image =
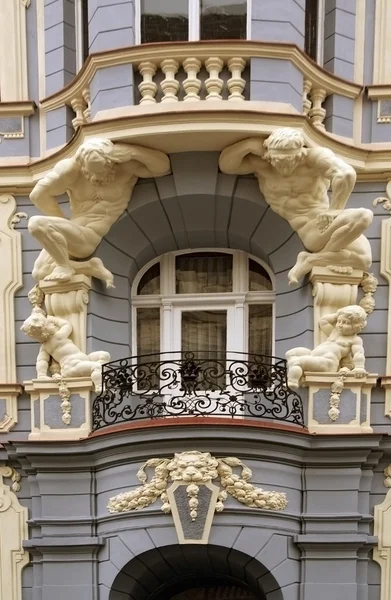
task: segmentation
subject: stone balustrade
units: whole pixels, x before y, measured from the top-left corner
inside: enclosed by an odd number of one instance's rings
[[[247,81],[241,76],[247,64],[246,59],[239,57],[224,59],[218,56],[211,56],[205,59],[201,59],[194,56],[190,56],[182,60],[171,58],[166,58],[159,62],[152,60],[142,61],[138,66],[138,71],[142,79],[138,86],[140,95],[139,104],[174,103],[179,101],[190,102],[203,100],[208,101],[217,101],[226,100],[245,101],[244,93]]]

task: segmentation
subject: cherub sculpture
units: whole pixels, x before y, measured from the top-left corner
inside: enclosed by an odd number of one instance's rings
[[[354,366],[350,373],[356,377],[362,377],[366,376],[365,365],[365,358],[362,339],[357,335],[367,324],[365,310],[356,304],[339,309],[336,313],[323,316],[319,323],[320,327],[328,336],[327,340],[321,343],[312,350],[302,347],[294,348],[286,353],[288,364],[288,386],[293,389],[297,389],[304,371],[315,372],[338,372],[341,366],[341,361],[350,363]]]
[[[72,325],[65,319],[52,316],[46,316],[42,310],[36,308],[23,324],[21,330],[27,335],[42,344],[36,361],[37,379],[51,379],[47,374],[51,357],[58,363],[62,377],[86,377],[90,376],[97,392],[102,390],[102,365],[110,360],[110,354],[105,351],[98,351],[87,354],[83,353],[70,338],[72,331]]]

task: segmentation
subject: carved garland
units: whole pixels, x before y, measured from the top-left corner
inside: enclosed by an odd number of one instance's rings
[[[240,459],[233,457],[216,458],[207,453],[202,453],[195,450],[174,455],[174,459],[164,458],[151,458],[138,470],[137,477],[143,485],[135,490],[123,493],[113,497],[109,501],[107,508],[110,513],[119,513],[142,509],[152,504],[160,497],[163,503],[161,508],[164,513],[171,513],[171,507],[169,498],[167,494],[167,487],[170,481],[182,481],[188,484],[186,489],[189,500],[189,509],[191,520],[196,520],[197,516],[199,485],[208,483],[220,477],[221,486],[225,489],[220,489],[215,506],[215,512],[221,512],[224,508],[224,501],[230,495],[246,506],[268,510],[282,510],[286,508],[287,504],[286,494],[273,491],[266,491],[248,482],[252,476],[251,470],[243,464]],[[152,478],[148,483],[145,469],[153,467],[155,470]],[[236,467],[241,467],[241,474],[237,475],[232,470]]]

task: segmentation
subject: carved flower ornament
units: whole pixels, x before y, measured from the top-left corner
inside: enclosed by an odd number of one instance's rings
[[[188,484],[186,489],[189,500],[190,519],[194,521],[197,517],[199,485],[205,484],[219,478],[222,489],[219,492],[215,506],[215,512],[221,512],[224,508],[224,502],[229,494],[240,502],[249,507],[261,508],[267,510],[284,510],[287,505],[286,494],[273,491],[266,491],[249,483],[252,473],[250,469],[244,465],[240,459],[234,457],[216,458],[209,453],[204,453],[197,451],[190,451],[175,454],[173,459],[167,458],[151,458],[138,470],[137,477],[143,485],[134,490],[117,495],[110,499],[107,508],[110,513],[128,512],[132,510],[139,510],[150,505],[160,497],[163,503],[162,512],[171,513],[170,503],[166,490],[170,482],[181,481]],[[154,467],[154,475],[148,483],[145,469]],[[232,470],[236,467],[241,467],[241,474],[237,475]]]

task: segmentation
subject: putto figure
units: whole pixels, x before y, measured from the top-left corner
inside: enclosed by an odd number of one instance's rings
[[[97,392],[101,391],[102,385],[102,365],[110,360],[110,354],[105,351],[96,351],[87,355],[81,351],[70,338],[72,331],[72,326],[67,320],[52,316],[46,316],[41,309],[35,309],[31,315],[26,319],[21,328],[24,333],[41,344],[36,363],[37,379],[51,379],[47,374],[51,357],[59,364],[61,376],[65,378],[70,377],[90,377]]]
[[[367,324],[365,310],[356,304],[339,309],[336,313],[323,316],[319,323],[320,327],[328,336],[327,340],[319,345],[313,350],[302,347],[291,349],[286,354],[288,365],[288,386],[293,389],[297,389],[304,371],[315,372],[338,372],[341,366],[341,361],[346,360],[354,367],[349,374],[362,378],[366,375],[365,366],[365,358],[362,339],[357,335]]]
[[[363,234],[372,221],[374,213],[366,208],[345,209],[346,203],[355,185],[356,175],[354,169],[328,149],[320,147],[306,149],[303,134],[293,129],[285,128],[274,131],[264,142],[257,138],[250,138],[228,147],[221,153],[219,164],[222,172],[232,174],[245,174],[254,173],[258,179],[260,189],[272,210],[289,222],[293,230],[297,232],[307,251],[300,252],[295,265],[288,274],[289,283],[294,284],[315,266],[329,267],[338,272],[344,272],[353,268],[366,271],[370,266],[372,261],[370,244]],[[327,192],[331,185],[332,194],[330,201]]]
[[[33,277],[38,280],[66,281],[79,272],[103,279],[108,287],[113,286],[113,276],[103,265],[99,257],[80,262],[73,259],[84,259],[90,257],[111,227],[126,209],[138,177],[159,177],[169,173],[170,165],[168,157],[162,152],[131,145],[116,143],[102,139],[92,139],[82,144],[73,158],[61,160],[50,172],[37,183],[30,196],[33,203],[48,216],[32,216],[29,221],[29,232],[38,239],[43,249],[34,266]],[[66,193],[69,198],[71,218],[67,219],[55,197]]]

